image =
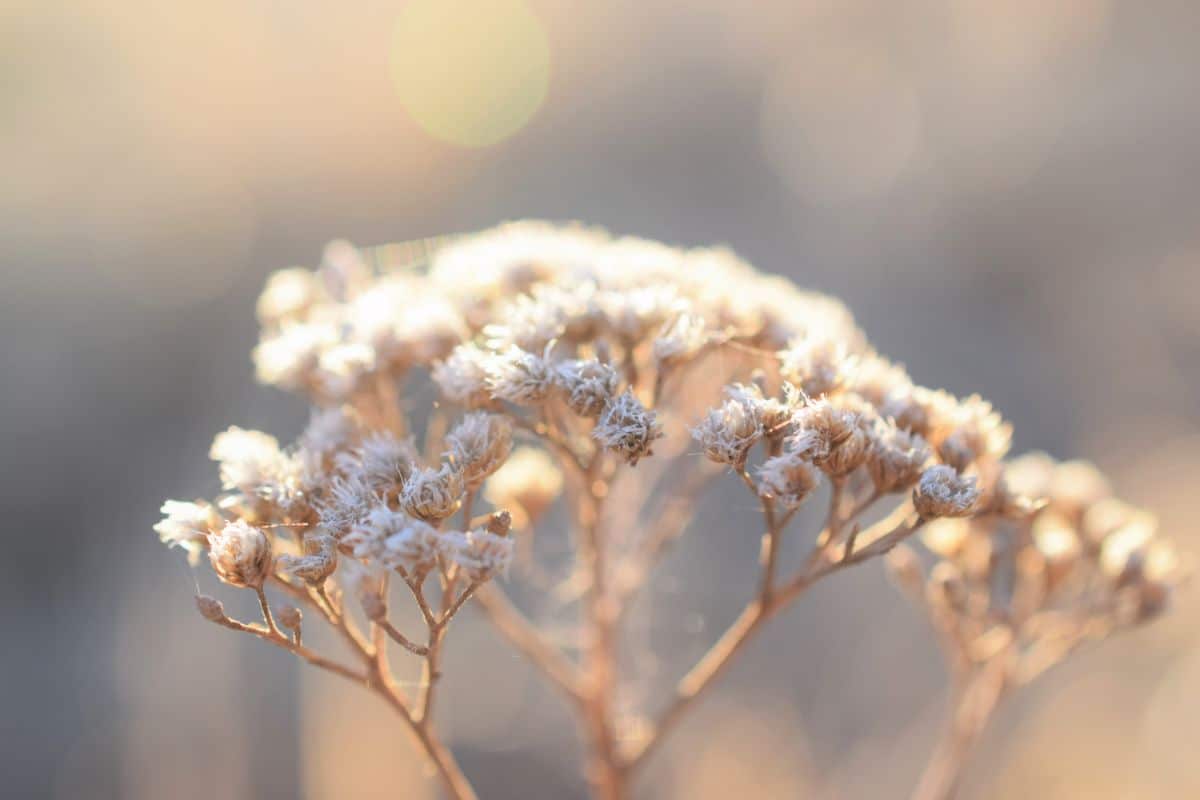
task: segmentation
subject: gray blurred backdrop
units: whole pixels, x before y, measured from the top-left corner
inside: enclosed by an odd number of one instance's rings
[[[159,545],[150,529],[162,498],[211,495],[217,483],[206,453],[212,434],[232,423],[294,436],[307,413],[300,400],[253,384],[254,299],[270,269],[315,262],[331,237],[369,244],[478,229],[514,217],[570,218],[685,245],[725,243],[758,266],[846,299],[875,343],[924,383],[987,396],[1016,424],[1015,447],[1095,459],[1195,553],[1200,383],[1200,6],[1186,0],[805,0],[752,4],[715,0],[406,2],[15,0],[0,7],[0,525],[0,773],[8,798],[428,798],[431,791],[399,725],[363,697],[197,619],[190,597],[214,581]],[[898,599],[876,563],[828,583],[757,641],[647,777],[653,797],[901,798],[920,768],[941,713],[942,666],[919,614]],[[968,774],[967,797],[1128,798],[1200,796],[1193,746],[1200,731],[1200,603],[1185,591],[1172,619],[1094,648],[1005,707]],[[566,712],[472,615],[451,642],[444,727],[485,798],[580,797]],[[656,666],[664,681],[677,674],[736,612],[754,564],[723,532],[743,509],[732,503],[711,529],[696,529],[663,573],[661,611],[645,631],[669,656]]]

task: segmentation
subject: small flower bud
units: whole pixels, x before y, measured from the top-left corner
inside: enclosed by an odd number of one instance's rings
[[[274,616],[279,625],[283,628],[289,630],[297,630],[301,627],[303,615],[301,609],[293,605],[287,604],[283,604],[276,607],[274,611]]]
[[[813,462],[831,477],[844,477],[866,462],[871,453],[871,441],[869,435],[863,426],[859,424],[852,427],[844,438],[831,443],[828,454]]]
[[[914,507],[922,519],[932,519],[940,517],[958,517],[970,515],[977,502],[980,494],[974,477],[962,477],[951,467],[944,465],[936,465],[926,470],[922,475],[918,485],[913,494]]]
[[[374,592],[366,592],[360,595],[359,599],[365,615],[368,620],[375,622],[385,619],[387,615],[387,607],[385,602],[381,596]]]
[[[245,588],[260,588],[270,573],[272,565],[272,555],[270,541],[262,530],[240,520],[226,525],[219,534],[210,534],[208,538],[210,546],[209,558],[215,572],[221,580],[234,586]]]
[[[201,615],[207,620],[214,622],[218,622],[223,621],[226,617],[222,602],[208,595],[201,594],[195,597],[197,607]]]

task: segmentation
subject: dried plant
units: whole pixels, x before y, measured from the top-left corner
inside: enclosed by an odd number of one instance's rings
[[[819,580],[887,553],[901,583],[923,599],[947,649],[957,702],[946,742],[936,751],[920,797],[949,797],[970,744],[998,699],[1082,643],[1153,616],[1163,609],[1179,569],[1144,515],[1101,497],[1103,481],[1089,468],[1038,457],[1006,462],[1011,429],[988,403],[913,384],[906,372],[870,348],[848,311],[834,300],[759,273],[724,250],[682,250],[598,232],[526,222],[423,248],[411,245],[361,250],[336,242],[327,249],[322,267],[273,274],[258,303],[262,338],[254,353],[259,379],[307,395],[315,407],[310,424],[291,447],[264,433],[231,428],[214,440],[223,494],[211,501],[165,503],[157,530],[163,541],[206,559],[225,584],[254,591],[261,623],[231,619],[216,598],[197,598],[201,614],[214,623],[261,639],[377,693],[401,715],[452,798],[476,797],[433,720],[451,621],[470,602],[558,689],[577,717],[587,756],[584,771],[596,797],[629,796],[633,779],[757,632]],[[636,684],[621,632],[639,593],[691,524],[700,498],[724,474],[742,483],[761,511],[758,578],[741,613],[667,696],[634,708],[629,687]],[[575,635],[551,637],[509,598],[500,582],[528,582],[570,612]],[[779,552],[798,510],[810,497],[828,496],[823,523],[799,566],[785,568]],[[340,657],[312,650],[302,635],[306,619],[329,625],[346,645]],[[569,542],[572,555],[563,575],[538,559],[535,535]],[[402,689],[392,672],[390,656],[420,659],[424,677],[412,693]],[[420,634],[401,631],[390,612],[403,595],[424,623]],[[897,547],[918,536],[939,560],[926,577],[915,550]]]

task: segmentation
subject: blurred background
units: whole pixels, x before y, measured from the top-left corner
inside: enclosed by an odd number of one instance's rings
[[[252,383],[253,301],[269,270],[318,261],[324,242],[340,236],[363,245],[478,229],[514,217],[570,218],[688,246],[723,242],[760,267],[845,298],[876,345],[924,383],[988,397],[1016,424],[1015,447],[1096,459],[1130,500],[1150,506],[1193,554],[1200,445],[1200,47],[1200,6],[1187,0],[791,0],[775,3],[522,0],[364,2],[5,0],[0,9],[0,476],[4,553],[0,561],[0,773],[11,798],[432,798],[400,725],[369,699],[197,619],[191,595],[215,582],[158,544],[151,530],[162,498],[212,495],[217,477],[205,454],[213,433],[232,423],[294,436],[307,414],[301,400]],[[647,775],[646,797],[902,798],[921,768],[942,713],[942,666],[920,614],[899,601],[876,563],[826,584],[758,641]],[[1200,602],[1185,590],[1171,618],[1088,651],[1005,706],[969,771],[966,797],[1200,797],[1193,747],[1200,730]],[[444,729],[485,798],[581,798],[567,713],[472,615],[452,638]],[[714,531],[696,530],[668,572],[678,586],[654,634],[673,644],[662,674],[676,675],[735,614],[754,565],[735,565]]]

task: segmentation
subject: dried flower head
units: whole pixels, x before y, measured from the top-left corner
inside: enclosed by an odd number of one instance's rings
[[[609,365],[594,359],[570,360],[559,363],[555,371],[555,382],[563,389],[568,407],[579,416],[592,419],[597,418],[616,395],[619,379],[615,369]]]
[[[506,576],[511,563],[514,551],[514,539],[510,536],[498,535],[486,529],[476,529],[465,533],[453,532],[444,533],[439,541],[442,552],[462,569],[473,582],[483,582],[496,575]]]
[[[462,471],[453,464],[443,463],[439,468],[421,468],[414,471],[404,488],[402,502],[405,510],[411,515],[420,519],[432,522],[447,518],[456,511],[466,487]]]
[[[802,504],[819,482],[819,473],[796,452],[789,452],[766,459],[757,471],[758,483],[758,492],[761,497],[774,499],[785,508],[792,509]]]
[[[270,540],[262,530],[239,520],[228,524],[218,533],[209,534],[208,539],[210,548],[209,557],[214,571],[222,581],[237,587],[260,588],[270,573],[272,565],[272,552]]]
[[[974,477],[962,477],[954,468],[944,465],[936,465],[929,468],[921,475],[918,485],[913,494],[913,504],[918,514],[924,519],[932,519],[942,517],[958,517],[970,514],[979,499],[980,494]]]
[[[161,506],[161,513],[165,515],[164,519],[153,526],[161,541],[169,546],[179,546],[188,551],[191,556],[202,552],[208,535],[221,527],[222,521],[216,509],[210,504],[204,501],[195,501],[191,502],[168,500]]]
[[[223,487],[227,489],[237,489],[247,494],[255,494],[264,487],[278,482],[289,470],[288,459],[280,450],[277,439],[263,432],[232,427],[215,437],[210,450],[210,458],[220,463],[220,476]]]
[[[758,392],[739,385],[726,389],[727,399],[720,407],[710,410],[705,418],[691,430],[692,436],[702,446],[704,454],[711,460],[740,468],[744,463],[750,449],[762,438],[764,431],[759,408],[761,397]]]
[[[488,383],[488,372],[491,353],[472,343],[466,343],[455,348],[445,360],[437,363],[432,372],[432,378],[447,399],[469,407],[476,407],[485,405],[490,401],[491,395]]]
[[[310,533],[305,536],[303,541],[304,555],[285,554],[278,557],[275,563],[279,572],[296,577],[308,584],[320,587],[338,566],[336,544],[334,537],[324,534]]]
[[[485,479],[499,469],[511,452],[513,425],[509,419],[499,415],[482,412],[472,412],[464,417],[449,433],[446,438],[449,449],[446,456],[461,472],[467,490],[474,491],[480,487]]]
[[[552,366],[546,358],[513,346],[491,356],[486,363],[486,386],[493,398],[509,401],[517,405],[537,405],[545,399],[553,384],[554,374]]]
[[[880,421],[872,428],[870,453],[867,458],[867,470],[877,491],[884,494],[908,490],[919,479],[930,456],[929,449],[920,437]]]
[[[606,406],[591,435],[604,447],[615,452],[631,466],[635,466],[640,459],[652,454],[652,443],[662,436],[661,426],[656,420],[655,412],[646,408],[636,397],[631,390],[627,390]]]

